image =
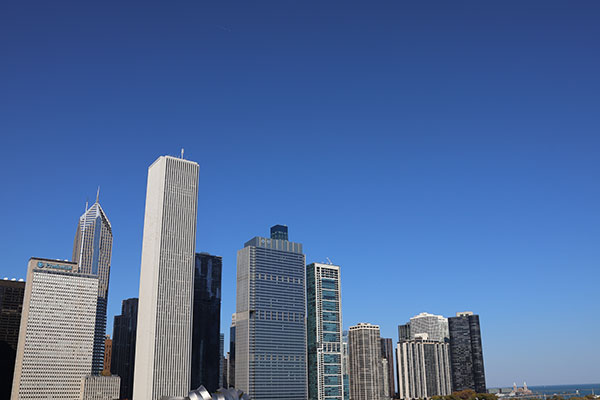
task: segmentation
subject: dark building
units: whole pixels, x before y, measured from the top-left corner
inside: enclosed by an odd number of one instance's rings
[[[11,281],[6,279],[0,281],[0,361],[0,398],[7,399],[11,397],[11,392],[20,325],[25,285],[25,281]]]
[[[111,362],[110,369],[112,374],[120,376],[121,380],[120,395],[120,399],[132,399],[135,357],[137,326],[138,306],[138,298],[131,298],[122,301],[122,315],[116,316],[114,318],[113,336]]]
[[[270,235],[271,239],[288,240],[288,227],[284,225],[276,225],[270,228]]]
[[[230,329],[229,357],[228,366],[228,387],[235,387],[235,345],[236,327],[236,323],[235,314],[233,314],[232,319],[232,323]]]
[[[407,324],[398,326],[398,341],[400,342],[407,341],[411,340],[411,336],[410,325],[408,322]]]
[[[381,354],[382,358],[386,359],[387,363],[388,371],[387,371],[389,387],[389,393],[390,399],[394,397],[396,392],[395,389],[394,361],[394,349],[393,342],[391,338],[381,338]],[[386,371],[383,372],[386,373]]]
[[[468,389],[474,390],[478,393],[486,393],[486,387],[479,316],[469,312],[457,313],[457,316],[448,318],[450,342],[450,353],[452,377],[452,387],[453,391],[458,391]]]
[[[215,392],[219,387],[221,372],[220,319],[222,259],[223,258],[205,253],[196,253],[195,259],[192,346],[191,389],[195,389],[202,385],[210,392]]]

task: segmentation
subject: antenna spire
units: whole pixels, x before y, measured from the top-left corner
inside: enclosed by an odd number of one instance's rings
[[[182,148],[181,151],[181,159],[185,158],[184,157],[184,148]]]
[[[97,192],[96,203],[99,203],[99,198],[100,186],[98,186]]]

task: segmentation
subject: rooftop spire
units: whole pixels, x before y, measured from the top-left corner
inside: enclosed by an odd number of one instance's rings
[[[97,192],[96,203],[99,203],[99,198],[100,186],[98,186]]]

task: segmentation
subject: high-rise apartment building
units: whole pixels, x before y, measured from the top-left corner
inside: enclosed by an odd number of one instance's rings
[[[486,393],[486,387],[483,356],[479,316],[475,315],[471,312],[461,312],[455,317],[448,318],[449,327],[450,345],[449,349],[450,353],[452,376],[452,383],[453,391],[458,391],[468,389],[474,390],[478,393]]]
[[[26,283],[11,400],[44,399],[79,400],[82,377],[91,373],[98,292],[98,277],[94,275],[79,273],[77,269],[77,263],[65,261],[37,258],[30,258],[28,266]]]
[[[379,400],[384,398],[385,389],[383,388],[381,352],[380,329],[378,325],[373,325],[369,323],[359,323],[358,325],[349,327],[349,360],[350,398],[353,400]]]
[[[230,328],[229,347],[228,372],[228,387],[235,387],[235,349],[236,325],[235,312],[232,316],[232,320]]]
[[[343,386],[342,361],[343,363],[340,271],[340,266],[317,263],[311,263],[306,268],[307,312],[308,379],[309,400],[343,400]]]
[[[254,400],[303,400],[307,399],[305,300],[305,259],[301,244],[282,239],[255,237],[246,243],[243,249],[238,251],[237,260],[237,295],[236,318],[235,369],[235,386],[249,395]]]
[[[410,318],[410,330],[411,338],[414,339],[421,334],[427,334],[428,340],[442,342],[449,337],[448,328],[448,319],[440,315],[436,315],[423,312],[416,316]]]
[[[111,374],[111,368],[112,350],[112,346],[113,342],[109,335],[106,335],[105,340],[105,344],[104,361],[102,375],[107,376]]]
[[[394,397],[395,393],[395,385],[394,362],[394,349],[393,342],[391,338],[381,338],[381,354],[382,358],[386,360],[386,367],[384,371],[384,375],[386,375],[386,379],[388,386],[388,394],[390,398]]]
[[[18,281],[16,279],[10,280],[7,278],[0,280],[0,361],[0,396],[1,400],[10,398],[13,378],[21,317],[25,287],[25,283],[22,279]]]
[[[98,374],[102,372],[104,364],[104,345],[106,326],[109,280],[113,237],[111,224],[100,204],[97,196],[95,203],[85,211],[79,220],[74,241],[72,261],[78,263],[80,273],[89,274],[98,276],[98,296],[94,337],[94,350],[92,366],[92,374]]]
[[[400,325],[398,327],[398,341],[401,342],[406,340],[410,340],[412,338],[410,328],[410,324],[406,323],[408,324]]]
[[[192,345],[191,390],[196,389],[202,384],[210,393],[216,391],[221,385],[221,375],[220,328],[221,293],[222,271],[222,257],[208,254],[209,253],[195,253],[193,314]]]
[[[417,338],[410,340],[402,341],[397,344],[398,379],[399,397],[406,400],[431,398],[433,396],[443,396],[451,394],[451,381],[448,343]]]
[[[164,396],[185,396],[189,391],[191,383],[192,328],[196,229],[199,168],[197,163],[181,158],[161,156],[149,167],[143,237],[136,350],[136,363],[134,373],[134,400],[159,400]]]
[[[120,377],[120,399],[126,399],[131,400],[133,393],[133,384],[135,360],[136,341],[138,313],[138,298],[123,299],[121,315],[114,316],[112,353],[111,366],[111,373]]]

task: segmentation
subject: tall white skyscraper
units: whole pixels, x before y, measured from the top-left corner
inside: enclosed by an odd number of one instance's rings
[[[169,156],[160,156],[149,168],[146,201],[141,268],[133,396],[135,400],[160,400],[162,396],[186,396],[190,389],[191,363],[191,345],[195,250],[199,168],[198,163]]]
[[[353,400],[380,400],[385,398],[385,393],[384,382],[382,378],[383,368],[381,352],[380,329],[378,325],[373,325],[369,323],[359,323],[358,325],[349,327],[349,367],[350,389],[350,398]]]
[[[91,373],[98,291],[98,276],[79,273],[77,269],[77,263],[65,261],[37,258],[31,258],[29,261],[12,390],[11,400],[44,399],[79,400],[82,377]]]
[[[410,330],[411,338],[413,339],[417,338],[417,335],[427,334],[427,338],[428,340],[441,342],[448,338],[449,338],[448,321],[445,317],[424,312],[410,318]]]

